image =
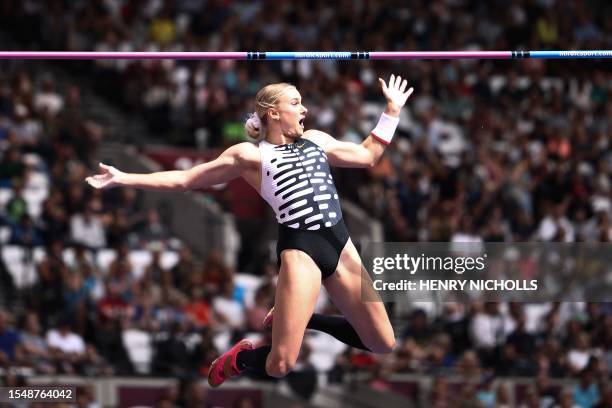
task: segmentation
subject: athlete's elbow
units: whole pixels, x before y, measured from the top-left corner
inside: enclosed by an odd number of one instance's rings
[[[376,167],[379,161],[379,157],[372,155],[368,160],[366,163],[366,167],[371,168],[372,168]]]
[[[187,191],[195,189],[195,179],[187,174],[187,172],[183,172],[183,174],[180,174],[175,184],[175,189],[179,191]]]

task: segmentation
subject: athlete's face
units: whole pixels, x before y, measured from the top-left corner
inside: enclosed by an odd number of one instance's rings
[[[304,120],[306,116],[307,110],[302,104],[301,94],[293,87],[286,89],[281,95],[275,108],[270,109],[269,115],[272,120],[278,121],[283,135],[293,138],[297,138],[303,135],[304,129]]]

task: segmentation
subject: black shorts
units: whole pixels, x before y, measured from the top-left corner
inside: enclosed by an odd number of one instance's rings
[[[277,255],[278,265],[280,266],[280,256],[283,250],[290,249],[296,249],[304,252],[312,258],[321,271],[323,280],[335,272],[338,264],[341,253],[349,239],[349,235],[342,218],[334,226],[315,230],[303,230],[291,228],[279,224],[279,229],[277,247]]]

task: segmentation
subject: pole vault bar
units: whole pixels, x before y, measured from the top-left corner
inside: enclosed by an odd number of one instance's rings
[[[401,51],[393,52],[376,51],[372,52],[364,51],[342,51],[318,52],[314,51],[302,52],[84,52],[62,51],[0,51],[0,59],[5,60],[125,60],[149,60],[164,59],[187,60],[348,60],[403,60],[454,59],[523,59],[527,58],[542,59],[587,59],[612,58],[612,50],[566,50],[562,51],[425,51],[405,52]]]

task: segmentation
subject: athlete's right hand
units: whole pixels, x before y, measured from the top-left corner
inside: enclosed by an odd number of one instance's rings
[[[407,79],[402,80],[401,76],[396,76],[391,74],[388,86],[382,78],[379,78],[379,80],[383,94],[387,100],[387,110],[384,112],[393,116],[398,116],[401,108],[404,106],[407,100],[414,91],[413,87],[411,87],[405,92],[407,85]]]
[[[89,185],[97,189],[102,189],[115,187],[120,185],[119,180],[124,173],[114,167],[110,166],[100,163],[99,165],[100,169],[100,173],[93,176],[87,177],[85,180]]]

